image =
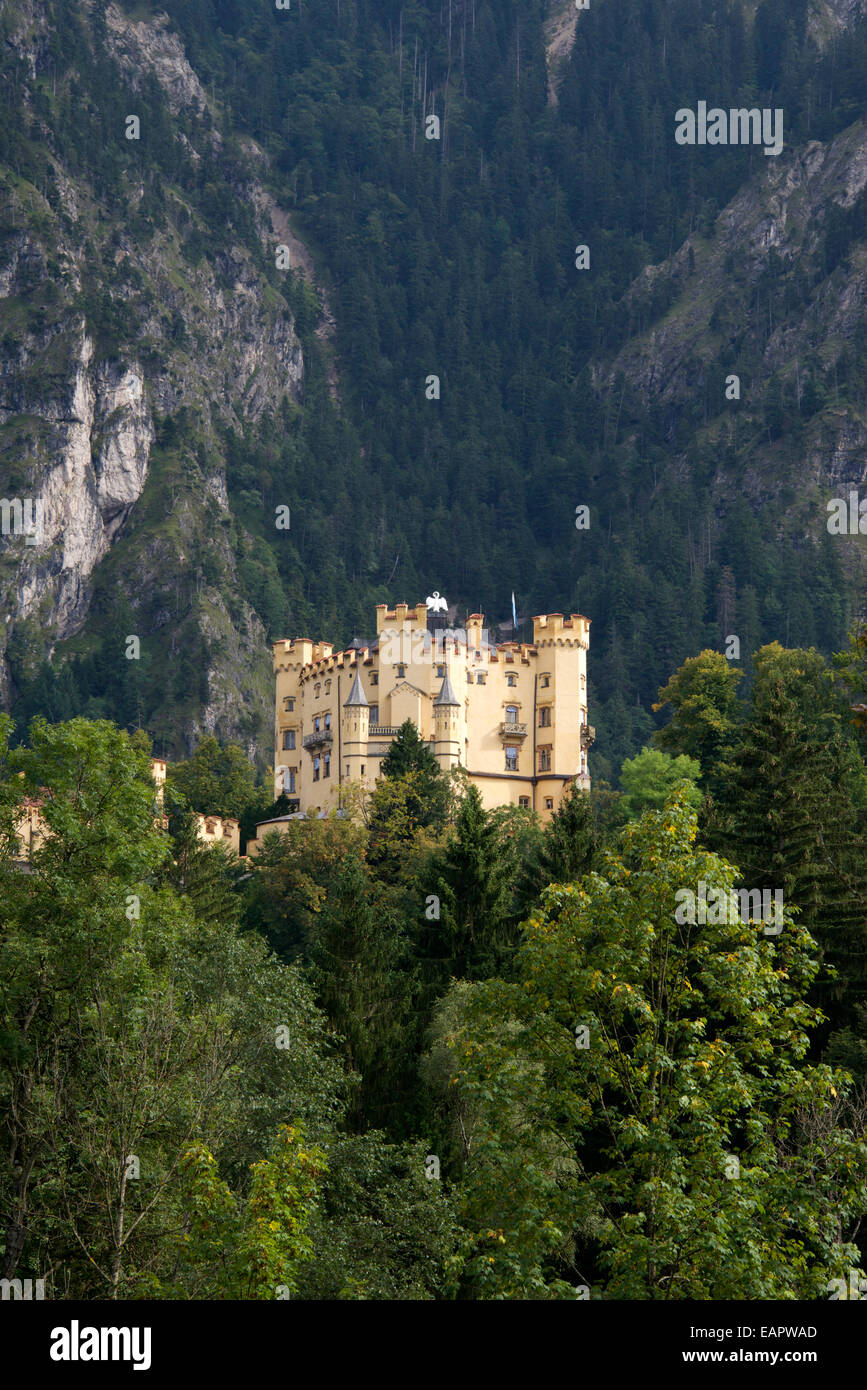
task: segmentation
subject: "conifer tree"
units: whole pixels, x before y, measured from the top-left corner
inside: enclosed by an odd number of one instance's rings
[[[337,868],[311,934],[309,953],[319,1001],[340,1035],[347,1066],[362,1078],[352,1106],[352,1118],[359,1129],[399,1121],[399,1112],[414,1074],[413,1062],[407,1056],[407,1042],[412,1033],[409,1016],[412,997],[412,980],[403,928],[383,895],[371,881],[359,853],[348,851]]]
[[[470,785],[461,803],[454,832],[435,864],[433,878],[441,917],[429,924],[447,964],[447,972],[460,978],[481,979],[497,973],[506,966],[509,956],[506,923],[509,905],[508,878],[509,867],[499,854],[496,831],[484,809],[478,789]]]
[[[519,902],[522,908],[522,915],[526,915],[538,899],[543,889],[551,883],[570,883],[591,872],[598,847],[598,836],[590,797],[574,783],[546,826],[538,848],[528,864],[522,867],[515,866],[520,872]]]
[[[823,660],[816,652],[788,652],[774,643],[755,654],[756,682],[749,714],[725,772],[726,786],[707,836],[739,869],[744,887],[781,889],[786,907],[798,907],[801,921],[821,945],[826,963],[839,973],[836,981],[822,980],[815,994],[830,1017],[832,1028],[845,1026],[864,997],[867,980],[867,887],[863,866],[863,844],[858,841],[853,786],[860,762],[833,699]]]

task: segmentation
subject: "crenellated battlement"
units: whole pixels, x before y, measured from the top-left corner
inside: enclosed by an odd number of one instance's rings
[[[481,792],[485,806],[517,805],[547,818],[556,809],[570,783],[589,789],[586,655],[591,621],[579,614],[546,613],[533,618],[533,640],[495,642],[481,611],[467,615],[464,627],[450,627],[454,613],[437,591],[423,604],[376,605],[377,637],[366,645],[357,639],[348,650],[336,650],[333,643],[302,638],[272,644],[276,685],[275,720],[275,796],[285,792],[294,810],[313,815],[344,805],[343,787],[359,784],[371,791],[381,775],[381,763],[402,724],[412,722],[444,771],[460,765]]]

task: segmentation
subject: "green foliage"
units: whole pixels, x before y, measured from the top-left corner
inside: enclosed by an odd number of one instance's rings
[[[573,882],[591,871],[598,848],[598,834],[590,797],[574,783],[568,790],[559,807],[546,826],[531,872],[535,890],[533,895],[537,900],[543,888],[552,883]]]
[[[687,804],[698,807],[702,798],[696,784],[701,770],[698,761],[683,754],[673,758],[653,747],[646,747],[632,759],[627,759],[622,766],[620,778],[624,793],[622,805],[630,819],[638,819],[649,808],[659,809],[675,785],[683,781],[689,783],[686,793]]]
[[[393,1130],[399,1130],[407,1106],[406,1039],[415,1027],[412,1011],[414,982],[407,957],[407,945],[402,923],[384,889],[373,881],[359,853],[348,853],[338,862],[314,921],[308,951],[317,998],[339,1033],[347,1067],[363,1078],[349,1117],[358,1129],[390,1122]]]
[[[800,919],[818,940],[830,964],[840,973],[835,984],[824,983],[820,996],[834,1027],[851,1026],[852,1011],[867,1000],[867,882],[858,804],[865,769],[853,740],[849,710],[837,699],[826,663],[816,651],[788,650],[774,643],[755,654],[755,683],[749,708],[723,774],[716,814],[708,826],[709,838],[738,865],[742,882],[751,888],[766,884],[782,891],[786,905],[798,909]]]
[[[273,1156],[253,1164],[248,1195],[240,1201],[219,1177],[215,1160],[204,1145],[196,1144],[181,1158],[181,1199],[186,1215],[183,1232],[176,1243],[175,1257],[180,1271],[177,1282],[161,1290],[163,1296],[181,1297],[188,1287],[197,1299],[269,1299],[293,1297],[297,1291],[301,1266],[313,1256],[313,1244],[308,1230],[315,1207],[322,1174],[328,1170],[325,1155],[319,1148],[306,1146],[300,1128],[284,1124],[279,1130]]]
[[[460,805],[455,827],[444,848],[432,861],[430,872],[431,891],[439,900],[440,919],[427,920],[420,915],[419,935],[426,935],[430,942],[425,953],[443,983],[450,973],[460,978],[481,979],[508,969],[512,946],[507,929],[509,898],[507,878],[508,865],[499,852],[497,828],[484,809],[478,789],[470,785]]]
[[[703,779],[720,760],[729,745],[737,723],[738,707],[737,686],[744,675],[722,655],[708,650],[686,661],[659,692],[659,700],[653,707],[655,711],[671,706],[671,721],[655,733],[654,741],[663,751],[676,756],[684,755],[698,761]]]
[[[264,809],[265,796],[256,786],[255,771],[243,749],[233,743],[221,748],[217,739],[209,735],[199,742],[193,754],[187,759],[172,765],[168,780],[171,786],[183,796],[192,811],[240,819],[253,803]]]
[[[282,832],[267,834],[253,866],[254,871],[245,899],[246,924],[259,930],[282,960],[291,962],[308,952],[316,934],[319,915],[333,885],[338,884],[343,864],[361,853],[366,835],[356,823],[333,813],[321,819],[289,820]]]
[[[267,1149],[271,1136],[288,1114],[307,1123],[313,1136],[332,1132],[345,1104],[348,1082],[328,1053],[324,1021],[300,975],[277,964],[256,936],[244,935],[208,901],[201,916],[194,915],[196,895],[178,895],[172,883],[169,839],[154,823],[154,792],[146,749],[111,725],[77,720],[65,726],[33,725],[29,745],[7,755],[0,780],[3,836],[0,875],[4,906],[0,960],[0,1107],[8,1140],[0,1160],[5,1278],[21,1265],[27,1270],[59,1269],[57,1291],[76,1298],[131,1296],[142,1280],[160,1283],[169,1273],[165,1234],[178,1212],[177,1166],[193,1142],[207,1145],[235,1186]],[[28,795],[38,791],[48,835],[22,869],[13,832]],[[275,1046],[278,1026],[285,1029],[285,1046]],[[136,1158],[140,1171],[129,1175],[129,1156]]]
[[[322,1202],[312,1228],[316,1256],[302,1271],[299,1294],[303,1299],[379,1300],[427,1300],[446,1296],[460,1233],[443,1182],[426,1177],[426,1149],[421,1143],[389,1145],[379,1133],[340,1137],[329,1152],[329,1170],[324,1182]]]
[[[466,1292],[481,1298],[574,1298],[583,1284],[594,1298],[656,1299],[805,1298],[822,1297],[827,1281],[859,1263],[853,1238],[867,1194],[867,1151],[842,1073],[804,1064],[809,1032],[820,1016],[804,999],[818,968],[810,935],[788,915],[778,938],[764,937],[758,924],[733,922],[689,930],[676,925],[676,893],[700,880],[726,894],[736,878],[733,866],[696,848],[696,821],[680,795],[627,830],[622,857],[610,855],[584,883],[550,888],[526,928],[515,984],[488,981],[466,990],[459,1020],[442,1038],[452,1053],[457,1098],[472,1119],[461,1185],[462,1219],[473,1235],[462,1274]]]

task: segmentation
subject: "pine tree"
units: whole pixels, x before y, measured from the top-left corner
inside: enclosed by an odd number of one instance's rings
[[[554,883],[570,883],[591,872],[598,847],[598,838],[595,820],[589,796],[573,784],[546,827],[539,847],[531,863],[526,866],[522,874],[520,900],[526,913],[537,900],[545,887]]]
[[[782,891],[786,907],[798,907],[801,922],[820,944],[826,964],[839,973],[836,981],[822,980],[815,993],[835,1029],[849,1024],[867,988],[867,886],[863,866],[863,843],[859,843],[853,786],[861,762],[834,706],[823,660],[816,652],[788,652],[773,643],[756,654],[756,682],[750,712],[724,773],[726,785],[707,836],[740,869],[741,883],[749,889],[770,887]]]
[[[439,941],[450,973],[460,978],[483,979],[500,972],[507,964],[510,955],[506,929],[509,900],[507,877],[509,868],[498,852],[496,831],[484,810],[478,788],[470,786],[461,803],[454,832],[434,868],[435,895],[439,898],[441,919],[428,925]]]
[[[388,1124],[399,1129],[406,1099],[414,1084],[415,1066],[410,1052],[415,1033],[411,1025],[412,975],[402,926],[382,892],[372,883],[360,855],[350,850],[340,862],[311,933],[309,954],[319,1001],[339,1034],[348,1068],[362,1077],[351,1107],[352,1122],[359,1130]]]

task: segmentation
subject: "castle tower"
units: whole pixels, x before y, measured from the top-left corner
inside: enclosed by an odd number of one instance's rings
[[[595,734],[587,722],[586,658],[589,643],[590,620],[575,612],[565,619],[563,614],[555,613],[534,617],[534,644],[538,653],[536,703],[536,781],[542,810],[556,809],[565,786],[564,773],[584,790],[589,790],[590,782],[587,766],[587,755]]]
[[[461,707],[455,695],[448,672],[446,668],[441,690],[433,702],[435,735],[434,744],[434,755],[440,768],[445,771],[459,763],[461,746],[460,729]]]
[[[357,669],[349,695],[344,704],[341,716],[341,728],[343,759],[344,766],[340,770],[342,778],[344,773],[348,779],[359,779],[363,778],[362,768],[366,766],[370,723],[370,706],[365,696]]]
[[[275,728],[274,787],[275,800],[283,793],[294,797],[300,789],[301,775],[300,751],[302,746],[301,676],[313,659],[315,646],[309,639],[299,638],[292,641],[286,640],[272,644],[273,664],[276,686]]]

